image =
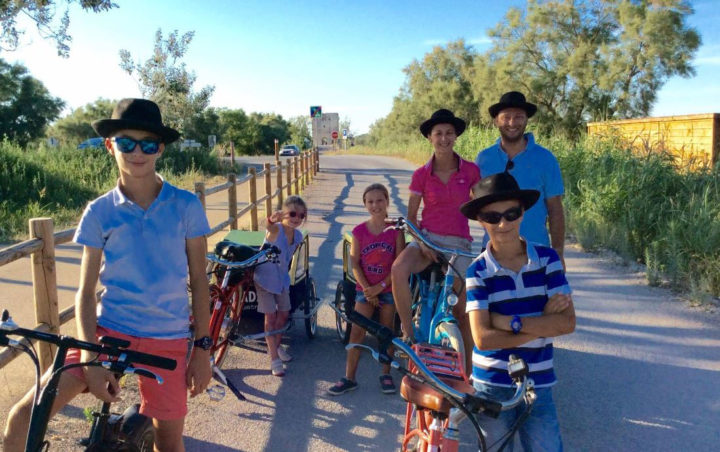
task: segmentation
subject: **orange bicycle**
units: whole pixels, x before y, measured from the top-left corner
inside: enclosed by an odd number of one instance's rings
[[[532,379],[527,378],[528,367],[524,360],[511,356],[508,365],[508,371],[516,386],[515,395],[508,401],[491,400],[476,394],[475,389],[464,380],[459,352],[450,348],[427,344],[417,344],[410,346],[394,335],[391,330],[351,310],[347,315],[347,320],[360,326],[378,339],[378,350],[359,344],[348,344],[347,348],[357,347],[369,351],[378,362],[389,365],[404,375],[399,392],[408,403],[402,451],[429,452],[458,452],[460,442],[458,426],[468,418],[478,435],[478,450],[484,452],[488,450],[483,432],[474,414],[481,413],[496,418],[501,411],[512,409],[524,401],[529,412],[536,398]],[[407,356],[409,364],[406,368],[384,352],[391,343],[397,351]],[[501,452],[526,416],[521,416],[518,422],[498,441]]]

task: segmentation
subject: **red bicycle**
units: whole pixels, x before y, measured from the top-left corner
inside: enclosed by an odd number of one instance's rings
[[[216,245],[215,252],[207,255],[208,265],[208,275],[215,279],[210,285],[210,302],[211,314],[209,330],[213,341],[212,354],[213,365],[220,369],[228,352],[228,346],[232,345],[238,330],[243,308],[251,294],[255,293],[253,289],[253,280],[254,268],[266,262],[277,262],[277,256],[280,252],[275,246],[259,250],[249,246],[223,240]]]

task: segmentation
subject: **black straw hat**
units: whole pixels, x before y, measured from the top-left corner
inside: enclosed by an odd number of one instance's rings
[[[466,123],[463,119],[456,117],[452,111],[445,109],[440,109],[435,111],[430,118],[422,123],[419,128],[423,136],[428,137],[433,127],[438,124],[451,124],[455,129],[456,136],[459,136],[463,133],[466,127]]]
[[[110,119],[104,119],[93,122],[92,125],[96,132],[103,137],[108,137],[118,130],[127,129],[141,130],[153,133],[161,137],[163,143],[171,143],[177,140],[180,135],[176,130],[166,126],[162,122],[162,118],[158,105],[150,100],[126,98],[118,102],[114,109]]]
[[[479,183],[477,191],[478,197],[463,204],[460,208],[463,215],[472,220],[476,220],[478,212],[486,205],[499,201],[516,199],[520,201],[526,211],[536,203],[540,195],[539,191],[532,189],[520,189],[518,183],[512,175],[505,172],[482,178]]]
[[[532,117],[537,112],[537,105],[527,102],[525,97],[522,93],[515,91],[511,91],[502,95],[499,102],[489,107],[489,112],[492,118],[495,118],[503,109],[510,108],[519,108],[525,110],[528,118]]]

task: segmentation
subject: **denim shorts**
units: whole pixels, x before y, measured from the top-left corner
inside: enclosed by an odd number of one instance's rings
[[[380,306],[387,305],[393,305],[394,301],[392,292],[387,292],[385,293],[380,293],[377,297],[379,301]],[[358,291],[356,298],[356,303],[368,303],[362,291]]]
[[[523,422],[514,436],[508,444],[505,450],[509,451],[556,452],[562,452],[563,448],[556,410],[552,395],[552,388],[535,388],[537,399],[528,418]],[[526,405],[522,403],[515,408],[503,412],[495,419],[479,414],[478,421],[482,430],[485,434],[488,447],[508,432],[517,419],[525,411]],[[515,388],[492,386],[477,382],[472,382],[478,393],[500,401],[509,400],[515,392]],[[491,450],[496,450],[498,444]]]

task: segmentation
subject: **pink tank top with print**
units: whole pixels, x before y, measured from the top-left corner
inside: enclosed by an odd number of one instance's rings
[[[374,235],[369,231],[365,222],[352,229],[353,240],[359,241],[360,259],[360,263],[361,269],[366,278],[371,285],[375,285],[387,277],[390,273],[392,264],[396,256],[396,250],[397,236],[400,232],[396,230],[392,230],[385,231],[378,235]],[[387,293],[392,291],[390,285],[381,293]],[[362,291],[360,284],[356,285],[357,290]]]

